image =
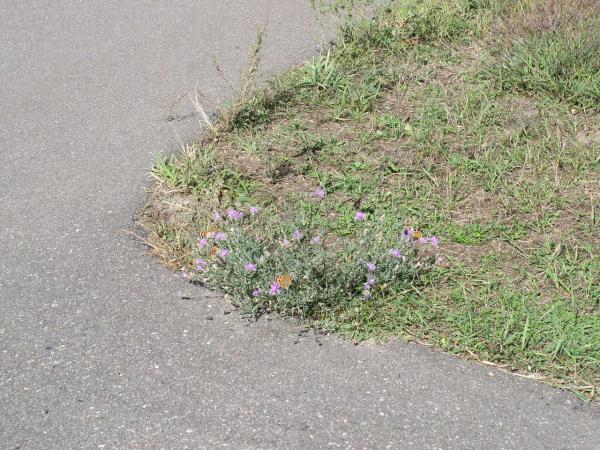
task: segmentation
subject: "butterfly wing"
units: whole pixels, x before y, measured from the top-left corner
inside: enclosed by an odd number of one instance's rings
[[[292,276],[289,274],[283,274],[285,275],[280,275],[276,277],[276,281],[283,289],[287,289],[291,286],[292,282]]]

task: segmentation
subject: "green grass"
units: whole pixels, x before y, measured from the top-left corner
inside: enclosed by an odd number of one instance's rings
[[[513,2],[497,0],[394,1],[378,9],[373,18],[354,13],[342,24],[336,46],[299,68],[286,72],[255,92],[235,101],[220,123],[176,157],[159,160],[152,173],[157,180],[143,218],[153,252],[172,268],[193,271],[193,259],[204,256],[195,243],[204,231],[224,226],[214,221],[211,213],[233,207],[245,210],[254,205],[264,208],[258,218],[235,227],[237,239],[228,244],[241,258],[214,262],[210,274],[194,278],[231,294],[236,304],[253,314],[270,311],[303,319],[320,328],[358,340],[396,336],[428,342],[443,350],[496,364],[596,400],[600,383],[600,75],[597,56],[600,39],[600,15],[595,2],[586,0]],[[425,236],[440,236],[443,261],[430,266],[437,256],[431,247],[416,245],[404,251],[412,256],[398,269],[386,254],[406,225],[422,229]],[[294,285],[280,297],[251,298],[250,291],[255,285],[267,286],[276,274],[294,274]],[[385,284],[366,301],[362,287],[365,261],[377,258]],[[278,244],[295,229],[325,238],[318,252],[308,245],[278,251]],[[249,274],[241,269],[244,259],[260,259],[264,255],[262,272]],[[320,186],[327,191],[326,202],[315,201],[311,193]],[[359,223],[353,217],[358,210],[368,213],[368,221]],[[349,3],[337,1],[333,9]]]
[[[598,109],[600,104],[600,33],[593,31],[598,24],[597,18],[600,13],[600,4],[587,0],[569,0],[561,2],[555,1],[539,2],[534,8],[531,19],[525,23],[517,23],[509,26],[515,27],[519,26],[524,27],[509,44],[501,43],[497,46],[496,64],[500,67],[489,68],[492,76],[496,78],[501,88],[506,91],[513,90],[530,94],[549,95],[584,109]]]

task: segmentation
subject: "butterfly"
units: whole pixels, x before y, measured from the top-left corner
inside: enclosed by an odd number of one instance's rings
[[[201,232],[201,237],[206,238],[210,238],[214,237],[215,233],[219,231],[218,230],[214,225],[212,226],[211,226],[205,231]]]
[[[422,238],[423,236],[423,232],[419,229],[415,229],[413,233],[413,238],[414,240],[418,240]]]
[[[288,289],[292,283],[292,276],[289,274],[283,274],[285,275],[280,275],[276,277],[275,282],[284,289]]]
[[[219,248],[215,243],[211,248],[209,253],[212,258],[216,257],[219,251]]]

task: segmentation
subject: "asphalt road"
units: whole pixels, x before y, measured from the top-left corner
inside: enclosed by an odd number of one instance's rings
[[[0,448],[220,448],[600,448],[600,408],[580,402],[571,394],[414,345],[400,344],[354,346],[331,337],[299,336],[295,324],[265,320],[251,324],[237,316],[219,296],[191,287],[144,254],[144,248],[124,232],[132,227],[135,210],[144,203],[148,169],[159,150],[169,151],[198,134],[198,124],[189,101],[176,102],[197,84],[217,99],[227,99],[228,91],[211,63],[216,55],[226,75],[236,79],[258,26],[268,27],[264,66],[272,72],[297,63],[314,53],[319,35],[310,9],[304,0],[249,0],[5,1],[0,2],[0,431]]]

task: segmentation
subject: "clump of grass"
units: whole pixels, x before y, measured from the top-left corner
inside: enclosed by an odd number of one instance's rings
[[[228,293],[248,313],[275,312],[304,319],[318,327],[358,340],[402,336],[424,341],[444,350],[491,363],[596,399],[600,383],[600,183],[600,119],[593,84],[595,61],[591,58],[596,27],[584,35],[580,23],[596,23],[589,0],[516,2],[439,0],[422,2],[394,1],[375,12],[373,20],[357,14],[341,28],[337,45],[302,67],[291,70],[237,103],[202,138],[176,157],[159,161],[153,172],[157,180],[144,218],[153,250],[171,267],[181,269]],[[244,220],[214,222],[213,211],[244,210]],[[374,262],[378,271],[370,299],[364,298],[369,262]],[[208,241],[199,249],[198,238],[219,231],[227,233],[228,241]],[[430,242],[418,241],[420,235],[440,237],[443,263]],[[292,282],[272,296],[268,294],[279,276]],[[592,40],[590,46],[565,47],[573,36]],[[402,241],[403,230],[414,227],[417,239]],[[250,206],[260,205],[262,212],[250,220]],[[356,221],[357,210],[366,213],[368,221]],[[404,261],[390,256],[390,249],[398,249]],[[317,188],[327,198],[318,200],[312,194]],[[220,259],[217,252],[225,248],[231,252]],[[323,240],[317,245],[310,241],[317,235]],[[558,60],[562,72],[552,72]],[[303,236],[293,241],[295,229]]]
[[[600,4],[594,0],[536,1],[529,12],[514,14],[502,24],[501,41],[494,46],[497,53],[495,66],[489,70],[496,77],[502,89],[539,94],[549,94],[563,101],[582,108],[598,110],[600,103],[600,16]]]

